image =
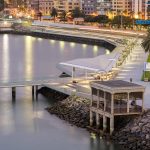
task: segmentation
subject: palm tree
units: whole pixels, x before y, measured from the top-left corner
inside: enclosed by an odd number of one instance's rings
[[[139,11],[138,14],[138,18],[141,19],[142,19],[142,12]]]
[[[133,11],[130,12],[130,16],[132,19],[132,24],[134,25],[132,25],[134,29],[135,19],[134,18],[135,12]]]
[[[72,18],[76,18],[83,17],[85,16],[83,12],[84,11],[82,11],[77,7],[74,9],[73,9],[71,14]]]
[[[123,15],[128,16],[128,11],[126,9],[123,11]]]
[[[40,18],[40,22],[42,17],[42,12],[38,12],[38,17]]]
[[[0,10],[1,12],[4,8],[4,2],[5,4],[4,0],[0,0]]]
[[[60,18],[64,21],[66,20],[66,15],[67,15],[66,11],[62,11],[60,14]]]
[[[56,8],[53,7],[51,12],[51,16],[54,17],[54,21],[55,23],[55,19],[58,15]]]
[[[117,10],[117,15],[121,17],[120,18],[121,22],[120,21],[121,28],[122,30],[123,24],[123,17],[122,16],[123,12],[121,10]],[[119,17],[118,18],[119,20]]]
[[[150,29],[148,29],[148,33],[146,38],[143,40],[142,45],[144,48],[146,53],[147,51],[150,55]]]

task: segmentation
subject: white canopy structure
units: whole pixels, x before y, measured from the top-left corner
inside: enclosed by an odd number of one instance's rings
[[[106,73],[112,70],[112,68],[116,66],[116,63],[118,59],[120,56],[120,52],[118,51],[114,51],[110,54],[102,55],[92,58],[87,58],[77,59],[65,62],[63,62],[59,63],[58,68],[62,71],[70,75],[73,75],[73,73],[76,69],[80,69],[85,71],[101,73]],[[81,74],[81,72],[77,73],[80,74]]]

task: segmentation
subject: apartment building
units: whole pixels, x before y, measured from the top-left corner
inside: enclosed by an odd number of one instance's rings
[[[150,0],[146,0],[146,4],[145,8],[146,6],[145,11],[145,19],[150,19]]]
[[[148,5],[147,6],[146,1],[149,2],[146,0],[132,0],[132,10],[134,13],[134,17],[137,19],[145,19],[147,15],[147,11],[146,13]]]
[[[84,13],[84,14],[89,15],[97,13],[96,12],[96,10],[97,0],[82,0],[82,9]]]
[[[50,15],[50,13],[52,9],[54,6],[54,1],[52,0],[40,0],[39,3],[39,8],[41,13],[42,11],[42,15]]]
[[[97,0],[96,8],[97,14],[102,15],[106,15],[107,14],[110,9],[111,11],[112,5],[112,1],[110,0]]]
[[[80,0],[54,0],[54,6],[57,10],[58,12],[67,11],[65,12],[70,12],[77,7],[81,9],[81,4]]]
[[[112,0],[112,8],[114,15],[117,15],[118,12],[122,12],[126,11],[126,14],[129,15],[132,10],[132,0]]]

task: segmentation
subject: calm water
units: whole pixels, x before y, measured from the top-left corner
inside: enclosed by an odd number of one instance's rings
[[[119,150],[118,146],[106,141],[101,140],[90,135],[86,130],[75,127],[70,125],[45,111],[44,108],[52,103],[40,95],[39,96],[38,101],[33,101],[31,94],[31,87],[24,88],[17,88],[16,102],[12,102],[11,97],[11,90],[6,88],[7,89],[0,89],[0,145],[2,150],[69,150]],[[6,81],[8,80],[12,81],[28,79],[39,79],[52,77],[60,74],[59,70],[55,67],[57,63],[62,61],[82,57],[93,57],[102,54],[106,53],[106,49],[99,47],[73,43],[35,38],[29,36],[25,36],[9,35],[0,35],[0,80]]]

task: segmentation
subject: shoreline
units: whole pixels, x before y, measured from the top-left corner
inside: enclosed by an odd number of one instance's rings
[[[111,52],[118,46],[114,45],[108,41],[107,40],[99,39],[90,38],[82,37],[73,36],[69,35],[65,35],[52,33],[39,32],[31,31],[23,31],[19,30],[21,31],[11,30],[0,30],[0,34],[8,34],[21,35],[25,35],[29,36],[42,38],[47,39],[60,40],[68,42],[74,42],[83,44],[94,45],[105,47],[105,48],[110,50]]]
[[[96,123],[95,126],[95,130],[90,129],[89,113],[90,107],[89,109],[90,104],[90,100],[73,95],[65,98],[66,99],[60,98],[58,102],[57,100],[52,106],[46,108],[47,111],[52,115],[54,115],[61,119],[66,121],[71,125],[76,126],[80,128],[84,128],[90,132],[92,132],[99,136],[103,137],[104,139],[113,141],[114,143],[118,143],[123,149],[130,150],[149,150],[150,148],[150,109],[146,112],[139,116],[124,118],[118,118],[115,123],[117,131],[116,129],[111,137],[107,132],[105,133],[101,132],[101,125],[97,130],[96,127]]]

